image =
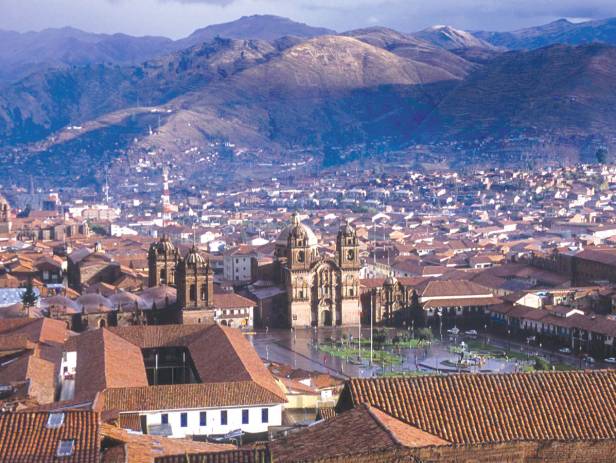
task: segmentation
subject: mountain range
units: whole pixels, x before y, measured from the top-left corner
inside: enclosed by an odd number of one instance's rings
[[[380,145],[379,151],[429,145],[456,163],[495,161],[499,163],[531,158],[574,162],[591,159],[597,146],[611,146],[616,140],[616,48],[611,47],[610,20],[581,24],[559,21],[550,25],[509,33],[508,38],[494,33],[467,32],[440,25],[410,35],[379,26],[340,33],[272,16],[253,16],[222,25],[209,26],[177,41],[159,37],[90,34],[72,29],[49,30],[38,33],[0,33],[0,69],[7,69],[4,86],[0,90],[0,165],[10,167],[26,159],[34,173],[60,173],[67,177],[92,174],[104,167],[127,149],[162,149],[171,154],[221,139],[246,149],[266,153],[292,148],[311,149],[323,154],[325,162],[342,162],[351,147]]]

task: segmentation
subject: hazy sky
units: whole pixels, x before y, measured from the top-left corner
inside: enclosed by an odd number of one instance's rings
[[[243,15],[262,14],[276,14],[314,25],[324,26],[341,31],[376,24],[388,26],[408,33],[435,24],[446,24],[468,29],[507,30],[545,23],[562,17],[586,19],[616,16],[616,0],[0,0],[0,28],[22,31],[54,27],[71,26],[94,32],[123,32],[135,35],[163,35],[175,38],[186,36],[195,29],[206,25],[234,20]]]

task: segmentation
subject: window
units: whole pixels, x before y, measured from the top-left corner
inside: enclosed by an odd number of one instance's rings
[[[248,409],[244,409],[243,411],[242,409],[242,424],[248,424],[249,422],[249,411]]]
[[[161,415],[161,424],[168,424],[168,413],[167,415],[166,413]]]
[[[206,426],[207,424],[207,413],[205,412],[200,412],[200,426]]]
[[[268,423],[269,419],[269,409],[267,408],[262,408],[261,411],[261,417],[262,423]]]
[[[221,413],[221,425],[227,425],[227,412],[226,410],[222,410]]]
[[[195,284],[191,284],[190,286],[189,293],[189,299],[191,302],[195,302],[197,299],[196,289],[196,285]]]
[[[187,427],[187,413],[185,412],[183,413],[181,413],[181,427]]]
[[[64,421],[64,413],[59,412],[61,413],[51,413],[49,414],[46,427],[49,429],[55,429],[61,427]]]
[[[74,449],[74,443],[75,441],[71,439],[72,440],[62,440],[59,442],[56,455],[58,456],[56,457],[65,457],[73,455]]]

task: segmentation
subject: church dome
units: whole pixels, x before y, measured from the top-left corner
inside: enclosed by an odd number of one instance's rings
[[[339,233],[346,236],[355,236],[356,233],[354,227],[350,225],[349,221],[345,221],[340,227]]]
[[[277,246],[278,245],[286,246],[290,236],[296,238],[306,238],[306,246],[311,247],[318,245],[318,241],[314,233],[311,228],[301,223],[298,213],[293,213],[292,217],[291,224],[281,231],[276,241]]]
[[[198,266],[202,266],[206,265],[206,263],[205,259],[201,255],[194,246],[193,246],[187,255],[185,259],[186,264],[189,265]]]
[[[167,254],[167,255],[175,253],[176,249],[175,247],[169,238],[164,235],[161,239],[150,246],[157,252],[155,253],[162,255]]]
[[[384,285],[387,286],[395,286],[398,282],[398,281],[394,276],[390,274],[385,280]]]

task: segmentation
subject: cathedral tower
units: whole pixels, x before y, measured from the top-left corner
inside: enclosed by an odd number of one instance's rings
[[[213,272],[208,262],[198,253],[197,249],[193,246],[184,259],[180,260],[177,266],[176,279],[178,304],[182,310],[204,310],[209,308],[213,301]]]
[[[360,270],[359,249],[358,240],[354,228],[347,222],[341,226],[337,235],[336,244],[336,257],[337,263],[342,270]]]
[[[10,212],[10,208],[8,203],[4,197],[0,196],[0,233],[7,234],[11,232],[12,225],[11,220]]]
[[[148,253],[148,286],[151,287],[162,285],[175,286],[175,278],[176,266],[179,260],[179,255],[177,250],[169,238],[163,236],[160,240],[151,244]]]

